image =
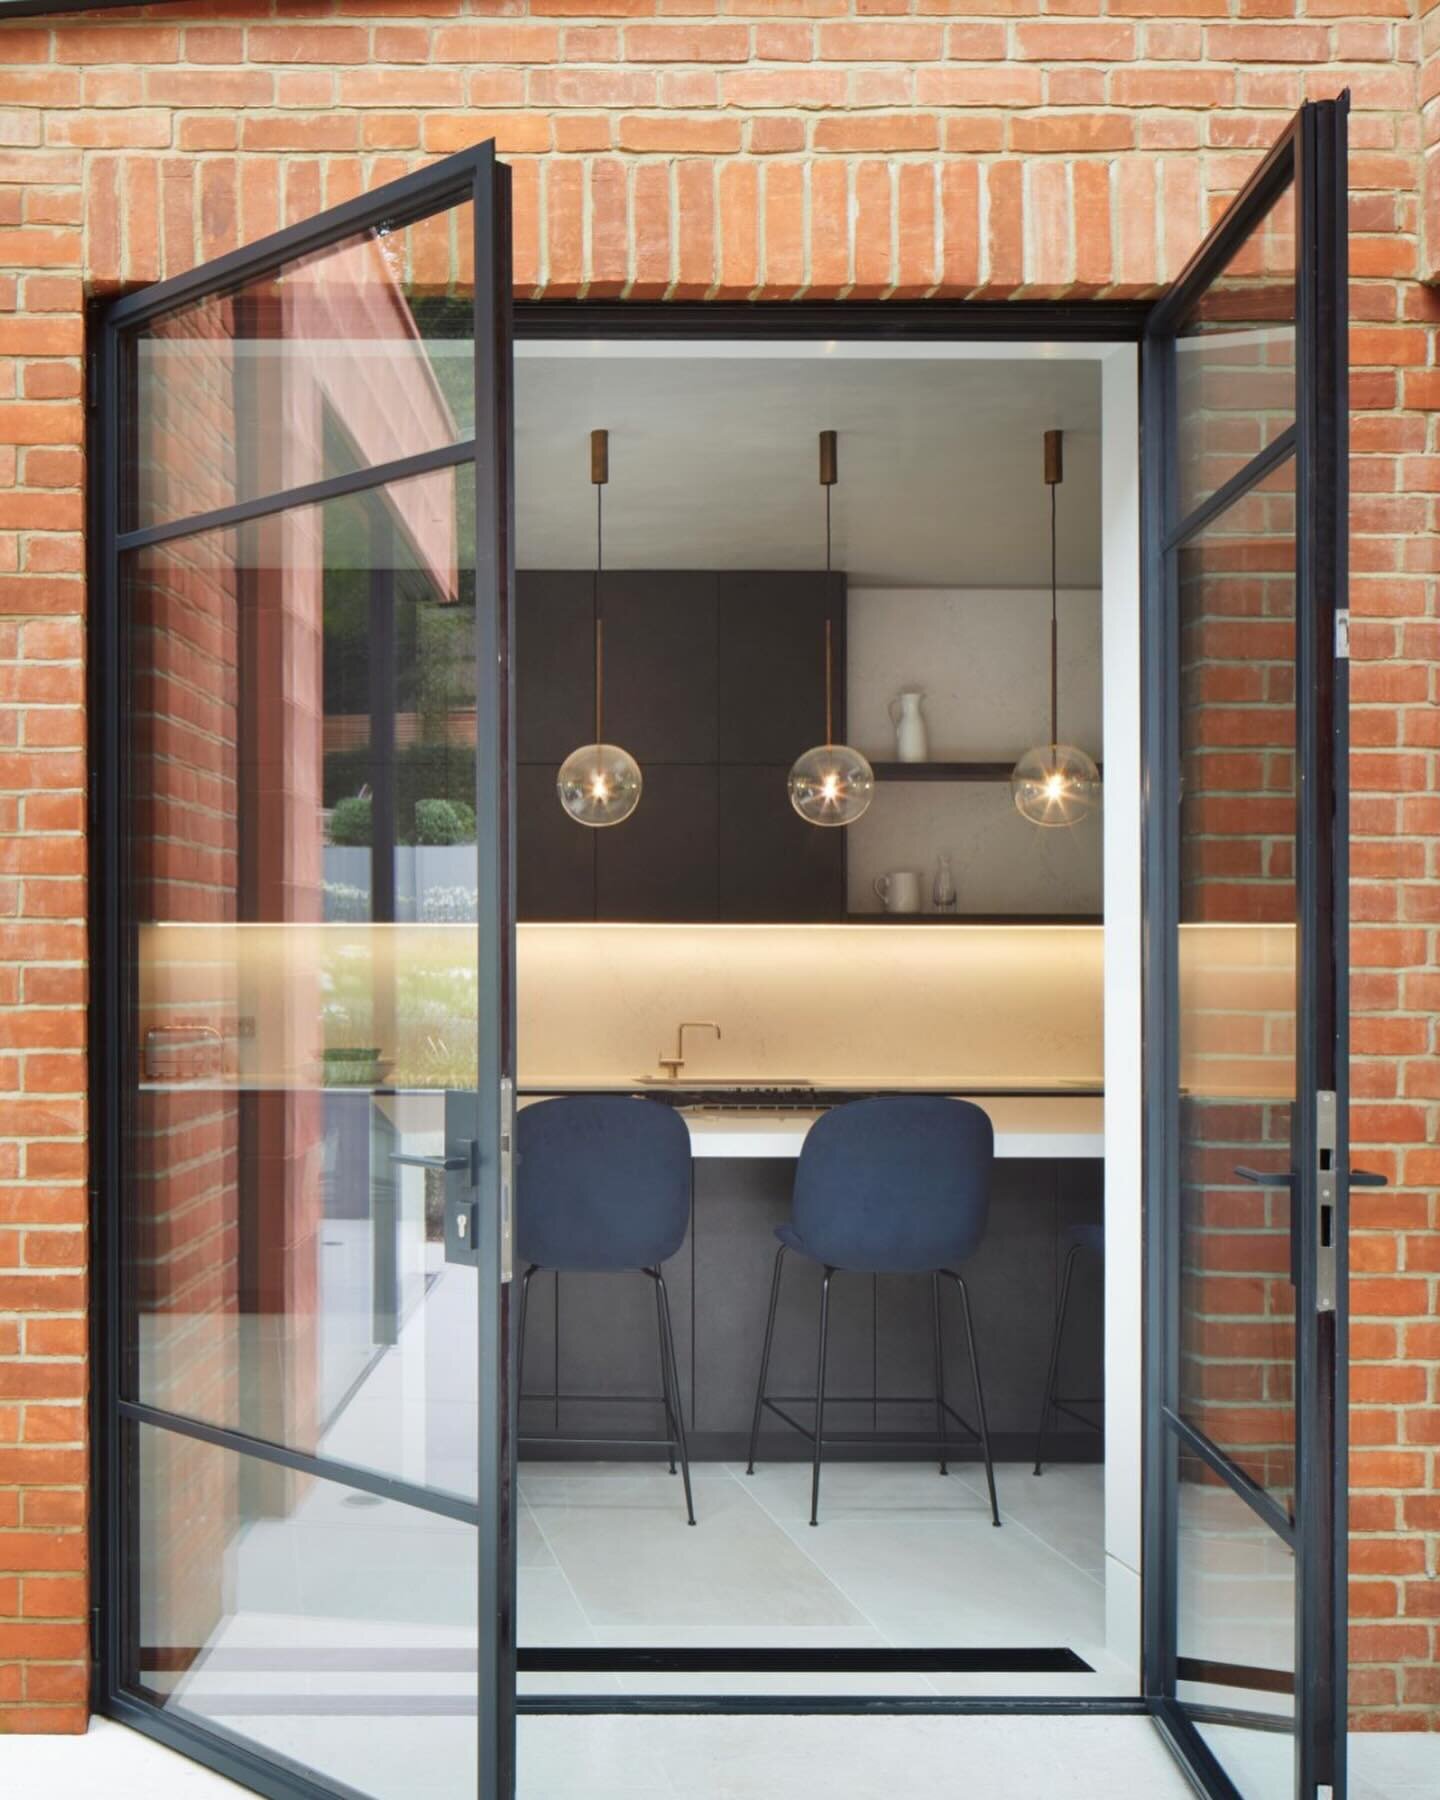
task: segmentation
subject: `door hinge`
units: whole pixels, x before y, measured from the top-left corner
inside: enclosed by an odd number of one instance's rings
[[[92,1663],[98,1663],[101,1655],[101,1616],[99,1607],[95,1606],[90,1609],[90,1654]]]
[[[1350,655],[1350,612],[1348,608],[1338,608],[1335,614],[1335,643],[1334,654],[1337,659],[1348,659]]]
[[[1334,1091],[1322,1090],[1316,1093],[1316,1162],[1315,1303],[1317,1312],[1333,1312],[1336,1306],[1338,1258],[1337,1253],[1337,1155],[1338,1109],[1337,1096]]]

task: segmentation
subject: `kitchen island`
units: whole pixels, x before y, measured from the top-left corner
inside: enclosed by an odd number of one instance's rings
[[[641,1090],[681,1106],[692,1143],[692,1217],[685,1245],[666,1267],[692,1457],[733,1458],[744,1453],[762,1344],[777,1225],[788,1219],[796,1157],[825,1100],[857,1096],[856,1090],[817,1090],[807,1104],[761,1105],[753,1089],[691,1089]],[[989,1112],[996,1129],[996,1162],[987,1235],[962,1271],[970,1285],[995,1453],[1002,1461],[1031,1455],[1059,1287],[1063,1235],[1071,1226],[1103,1217],[1103,1100],[1095,1091],[975,1092],[963,1093]],[[601,1434],[647,1438],[659,1435],[659,1404],[543,1400],[558,1382],[562,1392],[631,1396],[659,1394],[653,1309],[642,1277],[626,1292],[624,1277],[572,1274],[554,1277],[532,1281],[521,1426],[524,1457],[620,1457],[627,1452],[554,1441]],[[922,1433],[933,1421],[933,1356],[929,1285],[926,1277],[840,1275],[832,1285],[826,1432]],[[814,1393],[820,1270],[792,1256],[776,1330],[771,1389],[790,1394]],[[1101,1393],[1102,1272],[1093,1259],[1082,1258],[1075,1280],[1062,1370],[1067,1393]],[[962,1411],[974,1414],[955,1296],[946,1296],[946,1388]],[[1101,1436],[1064,1420],[1048,1453],[1056,1459],[1102,1459]],[[761,1456],[806,1459],[809,1442],[767,1417]],[[522,1101],[566,1091],[602,1091],[597,1083],[522,1087]],[[849,1446],[835,1455],[865,1456],[864,1447]]]

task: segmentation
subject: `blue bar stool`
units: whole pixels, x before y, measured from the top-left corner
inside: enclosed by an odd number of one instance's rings
[[[523,1107],[517,1121],[518,1172],[516,1249],[526,1266],[521,1285],[516,1393],[522,1395],[526,1319],[531,1279],[540,1270],[556,1274],[556,1306],[560,1273],[643,1273],[654,1283],[661,1373],[666,1432],[664,1440],[549,1439],[545,1442],[613,1444],[667,1449],[673,1475],[679,1451],[688,1523],[695,1521],[670,1308],[661,1264],[680,1251],[688,1228],[691,1202],[691,1145],[685,1121],[672,1107],[642,1098],[590,1096],[551,1099]],[[630,1396],[561,1394],[557,1391],[531,1399],[631,1401]]]
[[[1056,1391],[1060,1356],[1075,1262],[1082,1253],[1095,1256],[1104,1265],[1104,1226],[1097,1222],[1074,1226],[1061,1238],[1061,1247],[1065,1254],[1060,1294],[1052,1340],[1045,1392],[1037,1433],[1034,1475],[1041,1475],[1047,1434],[1054,1413],[1063,1413],[1096,1432],[1103,1429],[1095,1419],[1075,1410],[1079,1407],[1100,1408],[1104,1403],[1103,1396],[1057,1396]]]
[[[982,1448],[994,1526],[1000,1525],[982,1381],[966,1284],[952,1266],[974,1253],[987,1222],[994,1149],[993,1130],[988,1114],[972,1103],[943,1097],[875,1097],[838,1106],[821,1117],[806,1136],[797,1165],[790,1223],[779,1227],[766,1330],[751,1430],[747,1473],[753,1474],[762,1412],[766,1408],[813,1442],[811,1526],[816,1526],[823,1450],[829,1291],[835,1273],[919,1273],[930,1274],[934,1330],[936,1444],[941,1475],[948,1474],[947,1418]],[[783,1410],[780,1402],[803,1403],[810,1395],[767,1395],[767,1381],[784,1261],[790,1250],[823,1267],[814,1432]],[[945,1400],[940,1278],[953,1282],[958,1291],[975,1388],[977,1424],[973,1426]],[[875,1436],[831,1436],[830,1443],[882,1443]],[[916,1396],[876,1397],[887,1404],[912,1402]]]

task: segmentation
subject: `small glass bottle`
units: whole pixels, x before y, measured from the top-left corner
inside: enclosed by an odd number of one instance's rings
[[[958,901],[950,855],[941,853],[938,858],[932,886],[932,900],[935,912],[941,914],[953,914],[957,911]]]

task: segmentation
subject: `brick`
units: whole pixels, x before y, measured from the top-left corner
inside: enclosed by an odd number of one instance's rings
[[[624,48],[627,59],[640,62],[741,63],[748,59],[750,42],[748,28],[741,24],[688,25],[628,25],[624,32]]]
[[[627,115],[620,119],[617,129],[617,144],[623,150],[646,153],[705,154],[734,154],[741,148],[741,121],[730,117],[689,117],[673,114],[655,116]]]

